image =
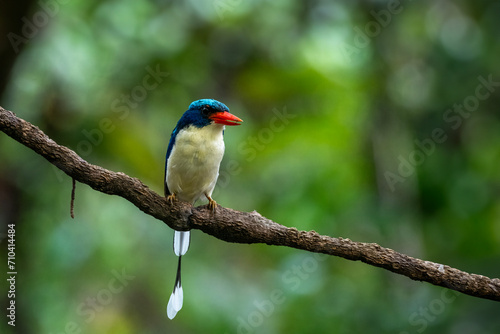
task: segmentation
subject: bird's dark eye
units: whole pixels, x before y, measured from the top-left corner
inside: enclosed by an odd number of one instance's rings
[[[209,105],[204,105],[201,109],[201,111],[204,116],[208,116],[211,112],[211,109]]]

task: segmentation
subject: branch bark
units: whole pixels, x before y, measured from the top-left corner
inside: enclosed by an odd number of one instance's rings
[[[189,203],[177,202],[169,206],[164,198],[150,189],[138,179],[130,177],[120,172],[113,172],[85,161],[73,151],[66,147],[59,145],[42,132],[39,128],[24,120],[19,118],[12,112],[0,107],[0,130],[45,158],[72,178],[91,187],[96,190],[107,194],[120,196],[131,202],[142,211],[162,221],[170,227],[179,230],[197,229],[222,240],[235,243],[264,243],[270,245],[283,246],[336,256],[355,261],[361,261],[370,265],[382,268],[418,281],[423,281],[473,296],[493,300],[500,301],[500,279],[465,272],[448,266],[411,257],[373,243],[354,242],[348,239],[325,236],[313,231],[301,231],[281,225],[255,212],[242,212],[218,206],[214,214],[206,206],[192,207]]]

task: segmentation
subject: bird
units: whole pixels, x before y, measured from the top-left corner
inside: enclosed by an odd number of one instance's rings
[[[217,203],[211,197],[218,178],[220,165],[225,149],[223,138],[225,126],[233,126],[240,125],[243,121],[229,112],[229,108],[223,103],[213,99],[200,99],[191,103],[179,120],[171,135],[166,154],[164,185],[164,191],[167,203],[171,205],[178,200],[188,202],[193,205],[196,201],[204,198],[208,199],[208,208],[215,213]],[[178,258],[177,272],[174,287],[167,306],[167,315],[171,320],[183,306],[183,291],[181,283],[181,258],[188,250],[190,243],[190,231],[179,231],[175,230],[173,244],[174,253]]]

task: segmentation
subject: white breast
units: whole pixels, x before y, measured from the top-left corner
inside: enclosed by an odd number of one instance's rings
[[[171,193],[175,193],[180,200],[192,203],[204,196],[205,193],[211,195],[216,183],[219,172],[219,168],[224,152],[223,131],[225,126],[215,123],[202,128],[198,128],[194,126],[190,126],[180,130],[176,137],[175,144],[167,162],[166,182]]]

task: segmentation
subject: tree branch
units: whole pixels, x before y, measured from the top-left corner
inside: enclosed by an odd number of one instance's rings
[[[206,206],[194,207],[187,203],[177,202],[170,206],[163,197],[151,190],[138,179],[130,177],[120,172],[113,172],[87,162],[71,150],[54,142],[37,127],[19,118],[12,112],[0,107],[0,130],[45,158],[72,178],[91,187],[96,190],[107,194],[120,196],[131,202],[142,211],[162,221],[172,228],[179,230],[197,229],[222,240],[235,243],[264,243],[270,245],[285,246],[303,250],[337,256],[350,260],[363,262],[408,277],[413,280],[422,281],[461,292],[476,297],[500,301],[500,279],[496,278],[492,279],[485,276],[468,273],[448,266],[411,257],[373,243],[364,243],[321,235],[314,231],[299,231],[294,228],[288,228],[262,216],[257,212],[242,212],[218,206],[214,215]]]

